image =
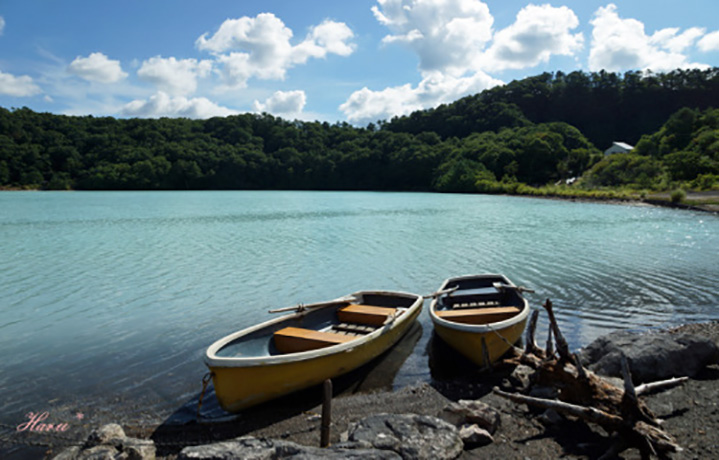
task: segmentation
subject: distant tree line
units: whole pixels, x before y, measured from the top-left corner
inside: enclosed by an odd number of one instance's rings
[[[343,123],[287,121],[270,115],[247,114],[204,120],[174,119],[116,119],[111,117],[69,116],[38,113],[26,108],[9,110],[0,107],[0,187],[101,190],[256,189],[377,190],[431,190],[451,192],[515,192],[518,184],[542,185],[585,174],[583,182],[590,186],[670,187],[677,181],[691,182],[705,188],[714,186],[719,150],[716,110],[703,110],[710,105],[719,106],[719,73],[716,69],[655,75],[595,73],[545,74],[512,83],[442,106],[360,128]],[[596,144],[605,148],[614,140],[636,141],[640,140],[634,153],[604,159]]]

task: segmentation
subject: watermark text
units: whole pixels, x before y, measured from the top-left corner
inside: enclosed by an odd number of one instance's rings
[[[18,425],[16,429],[19,432],[65,432],[71,427],[66,423],[44,423],[49,417],[50,413],[46,411],[44,412],[30,412],[26,414],[27,421]]]

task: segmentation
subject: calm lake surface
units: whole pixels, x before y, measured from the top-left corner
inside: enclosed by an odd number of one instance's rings
[[[645,329],[719,318],[719,218],[707,214],[650,207],[556,201],[502,196],[339,192],[262,192],[0,192],[0,375],[0,422],[14,426],[24,421],[26,412],[85,413],[85,422],[114,417],[138,424],[161,421],[197,396],[204,373],[203,354],[208,345],[224,335],[271,317],[266,309],[335,298],[361,289],[386,289],[431,294],[447,276],[500,271],[516,282],[538,291],[528,297],[534,308],[551,297],[570,345],[575,349],[616,328]],[[390,382],[395,388],[431,379],[427,352],[432,330],[426,307],[406,357]]]

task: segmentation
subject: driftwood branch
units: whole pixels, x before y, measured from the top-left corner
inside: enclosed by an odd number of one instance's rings
[[[635,388],[635,391],[638,396],[655,390],[668,388],[679,385],[689,380],[689,377],[679,377],[660,381],[652,382],[640,385]]]
[[[535,333],[539,314],[539,310],[534,310],[532,314],[526,331],[525,340],[525,347],[524,354],[536,354],[539,348],[535,340]]]
[[[637,396],[634,384],[633,383],[628,363],[626,356],[622,353],[621,360],[621,370],[624,382],[624,394],[623,399],[636,406],[637,404]]]
[[[543,306],[547,312],[549,319],[551,328],[555,338],[557,350],[562,361],[567,362],[571,362],[572,360],[568,344],[564,338],[560,330],[553,311],[553,305],[549,298],[547,299]]]
[[[588,381],[589,378],[587,373],[583,367],[580,360],[579,356],[575,353],[576,354],[572,354],[573,360],[573,362],[577,370],[578,376],[581,380],[586,381]]]
[[[547,359],[550,359],[554,354],[553,330],[553,329],[550,325],[550,327],[548,330],[548,337],[546,343],[545,355]]]

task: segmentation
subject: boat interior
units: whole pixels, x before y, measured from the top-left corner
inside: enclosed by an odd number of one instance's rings
[[[450,292],[440,295],[436,304],[435,311],[437,316],[448,321],[466,324],[482,325],[507,320],[520,313],[523,305],[523,299],[516,289],[510,289],[511,285],[507,279],[501,276],[482,277],[450,280],[442,289]]]
[[[379,294],[363,294],[351,302],[342,302],[324,307],[308,309],[304,314],[294,316],[241,336],[221,348],[217,354],[222,357],[247,357],[270,356],[314,350],[351,341],[369,334],[398,317],[408,310],[416,300],[414,296]]]

